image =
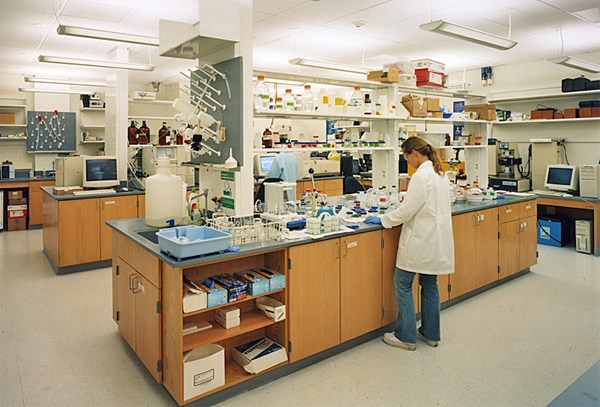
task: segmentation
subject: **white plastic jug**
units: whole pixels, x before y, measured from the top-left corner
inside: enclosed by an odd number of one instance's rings
[[[186,185],[179,176],[172,175],[169,169],[170,158],[159,158],[157,161],[157,174],[147,178],[145,188],[145,218],[147,225],[155,227],[165,227],[177,225],[185,218],[185,205]],[[172,225],[169,220],[173,220]]]

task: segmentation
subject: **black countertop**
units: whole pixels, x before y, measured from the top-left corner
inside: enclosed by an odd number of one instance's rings
[[[27,177],[19,178],[21,177],[17,178],[12,178],[8,179],[2,178],[0,179],[0,183],[11,182],[26,182],[45,181],[54,181],[56,177],[46,177],[34,178]]]

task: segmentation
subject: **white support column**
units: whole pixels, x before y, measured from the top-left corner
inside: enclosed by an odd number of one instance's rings
[[[106,76],[106,82],[115,86],[106,88],[106,95],[105,124],[106,128],[105,135],[105,154],[109,156],[117,156],[119,164],[119,179],[124,182],[127,178],[127,136],[128,96],[128,89],[129,77],[127,70],[110,70]],[[129,50],[124,47],[117,47],[106,56],[109,61],[129,62]]]

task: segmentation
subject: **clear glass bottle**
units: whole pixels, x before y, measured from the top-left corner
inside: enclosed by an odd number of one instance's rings
[[[314,96],[312,92],[311,91],[311,86],[309,85],[305,85],[304,87],[304,91],[302,95],[302,109],[305,111],[313,111],[314,109]]]
[[[355,86],[354,90],[355,89],[350,98],[350,106],[358,107],[361,110],[364,104],[364,99],[362,94],[360,91],[360,86]]]
[[[264,76],[258,76],[258,81],[254,87],[253,96],[254,94],[254,108],[257,110],[267,110],[269,107],[269,100],[270,96],[268,87],[264,81]]]
[[[294,111],[295,102],[294,98],[292,94],[292,90],[290,89],[286,89],[286,92],[284,97],[283,100],[284,109],[288,111]]]

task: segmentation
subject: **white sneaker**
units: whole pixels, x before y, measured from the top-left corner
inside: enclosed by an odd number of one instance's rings
[[[383,337],[383,341],[388,345],[400,348],[411,351],[415,351],[416,349],[416,344],[406,343],[403,342],[396,338],[396,337],[393,331],[389,333],[384,333]]]
[[[417,333],[417,339],[422,341],[431,347],[437,347],[438,345],[438,341],[436,341],[428,339],[422,335],[418,330]]]

